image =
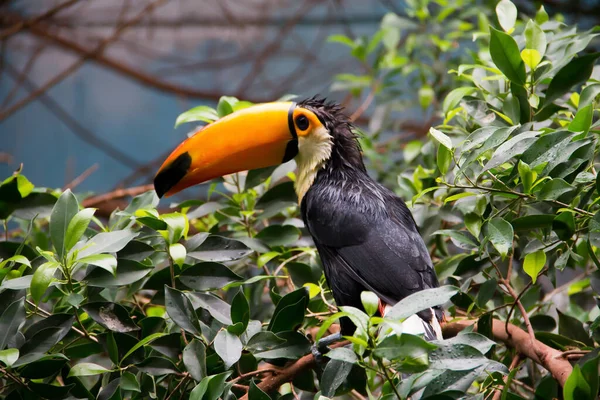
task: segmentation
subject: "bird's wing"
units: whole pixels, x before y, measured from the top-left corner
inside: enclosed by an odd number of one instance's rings
[[[383,203],[384,211],[355,201],[306,203],[307,227],[320,248],[326,248],[326,258],[335,261],[335,268],[341,268],[367,289],[375,293],[386,304],[393,305],[406,296],[424,289],[439,286],[426,246],[418,231],[411,214],[402,200],[395,196],[386,196]],[[425,319],[431,320],[431,313],[426,313]]]

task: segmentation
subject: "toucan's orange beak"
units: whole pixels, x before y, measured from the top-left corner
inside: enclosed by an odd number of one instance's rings
[[[154,180],[155,189],[159,197],[172,195],[188,187],[214,178],[241,171],[266,167],[280,164],[293,158],[298,153],[298,143],[293,119],[296,106],[294,102],[277,102],[257,105],[238,111],[206,126],[179,145],[163,163]]]

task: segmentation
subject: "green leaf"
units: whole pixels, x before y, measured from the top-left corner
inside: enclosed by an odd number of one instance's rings
[[[167,333],[161,332],[157,332],[146,337],[141,340],[128,350],[121,359],[121,363],[125,360],[136,351],[142,347],[149,344],[153,341],[159,338],[167,335]]]
[[[268,327],[268,330],[277,333],[284,331],[289,331],[297,329],[303,322],[306,308],[308,304],[308,294],[306,288],[301,288],[284,296],[278,303]]]
[[[272,332],[264,331],[256,334],[248,341],[246,348],[257,358],[271,359],[276,358],[297,359],[305,355],[310,352],[311,344],[305,336],[297,332],[291,331],[281,332],[276,335]]]
[[[217,113],[219,117],[220,118],[224,118],[223,117],[232,113],[233,113],[233,105],[239,101],[235,98],[227,96],[222,96],[219,100],[217,107]]]
[[[476,238],[478,238],[481,232],[483,222],[481,218],[477,213],[472,212],[465,214],[464,221],[466,227],[472,235]]]
[[[135,261],[124,259],[119,259],[117,266],[117,273],[114,275],[101,268],[97,268],[91,271],[85,278],[88,286],[101,287],[114,287],[130,285],[133,283],[138,281],[148,275],[155,268],[152,266],[147,266]]]
[[[431,104],[435,96],[435,92],[433,90],[430,86],[421,86],[418,91],[419,104],[420,104],[423,109],[427,109]]]
[[[240,359],[243,347],[243,346],[239,337],[225,330],[221,330],[216,336],[214,342],[214,348],[216,352],[225,364],[225,368],[228,368],[234,364]]]
[[[238,334],[243,333],[246,329],[248,325],[250,317],[250,311],[248,301],[242,290],[241,289],[232,301],[231,306],[231,319],[233,324],[241,323],[242,329]]]
[[[539,132],[533,131],[528,131],[517,135],[501,144],[494,152],[493,156],[491,158],[485,165],[483,169],[485,171],[499,166],[513,158],[519,156],[531,146],[537,139]],[[521,165],[522,161],[519,161],[519,165]]]
[[[291,245],[297,241],[301,234],[300,230],[294,226],[290,225],[270,225],[259,232],[255,237],[261,240],[271,247],[276,246],[287,246]]]
[[[122,230],[108,232],[103,232],[99,233],[90,239],[86,245],[78,254],[79,257],[85,257],[96,254],[117,252],[124,248],[131,240],[139,235],[139,232],[134,232],[128,229]]]
[[[354,48],[355,44],[354,40],[353,40],[347,36],[339,34],[335,34],[337,35],[330,35],[327,40],[327,42],[344,44],[345,45],[351,48]]]
[[[508,32],[512,32],[517,18],[517,9],[515,5],[509,0],[501,0],[496,7],[496,13],[499,22],[504,31]]]
[[[273,172],[278,166],[273,166],[271,167],[267,167],[248,171],[244,185],[244,191],[255,187],[262,183],[271,176]]]
[[[66,246],[66,241],[67,229],[72,219],[79,211],[79,206],[77,200],[71,191],[68,189],[59,197],[52,210],[49,227],[51,240],[59,259],[61,259],[65,256],[67,251]]]
[[[199,322],[194,310],[190,301],[184,293],[176,289],[171,288],[165,285],[165,302],[167,313],[172,320],[180,327],[190,333],[196,335],[200,335],[201,333]]]
[[[230,283],[243,280],[243,278],[233,272],[223,264],[211,262],[202,262],[188,268],[179,276],[179,280],[188,287],[196,290],[203,291],[222,288]]]
[[[600,378],[598,374],[599,358],[597,351],[595,357],[587,360],[583,364],[584,358],[579,363],[584,365],[581,368],[582,376],[583,374],[585,380],[590,386],[590,392],[592,395],[592,397],[596,397],[598,393],[599,383]]]
[[[546,261],[546,255],[544,251],[538,249],[538,251],[526,255],[524,260],[523,267],[525,272],[531,277],[534,284],[536,283],[537,277],[545,265]]]
[[[546,182],[539,192],[537,197],[541,200],[556,200],[562,195],[574,189],[574,187],[569,184],[561,178],[556,178]]]
[[[194,338],[183,350],[183,362],[187,370],[195,381],[200,381],[207,376],[206,357],[206,347],[202,342]]]
[[[71,368],[69,372],[68,377],[79,376],[91,376],[98,375],[112,371],[104,367],[94,363],[80,363],[75,365]]]
[[[532,171],[529,165],[521,160],[519,160],[518,165],[518,170],[523,188],[524,193],[530,193],[533,183],[538,175],[533,171]]]
[[[403,333],[399,336],[393,335],[387,337],[380,343],[376,347],[373,352],[376,357],[383,358],[399,363],[399,371],[407,373],[413,373],[420,372],[426,369],[429,363],[429,353],[439,346],[428,342],[419,336]]]
[[[167,224],[167,232],[168,234],[166,238],[168,244],[173,244],[178,242],[181,238],[187,234],[189,227],[187,216],[185,214],[177,213],[170,213],[161,215],[160,219]]]
[[[358,357],[355,352],[348,348],[342,347],[339,348],[335,348],[326,353],[326,355],[328,358],[346,362],[353,363],[353,364],[358,362]]]
[[[590,338],[586,330],[583,325],[582,321],[578,319],[562,313],[563,312],[558,311],[559,322],[558,330],[559,334],[564,336],[570,339],[578,341],[588,346],[594,346],[594,340]]]
[[[500,217],[496,217],[488,222],[487,227],[488,233],[488,237],[490,241],[503,258],[507,256],[512,247],[513,237],[514,235],[512,225],[502,218]]]
[[[117,263],[117,259],[113,255],[109,254],[96,254],[81,258],[77,260],[78,263],[95,265],[109,272],[114,276],[116,276]]]
[[[473,94],[477,90],[472,87],[458,87],[460,88],[453,89],[445,98],[443,102],[442,109],[445,115],[447,114],[458,106],[463,97]]]
[[[352,369],[353,364],[337,360],[331,360],[326,366],[320,381],[322,395],[329,398],[333,398],[337,389],[339,388],[349,375]]]
[[[96,210],[92,208],[87,208],[78,212],[70,221],[66,231],[65,244],[65,251],[68,252],[79,240],[84,233],[88,226]]]
[[[43,295],[50,285],[53,280],[55,280],[54,275],[60,264],[54,261],[50,261],[41,265],[34,273],[31,282],[30,288],[31,296],[36,303],[39,303]]]
[[[15,348],[8,348],[10,349],[1,350],[0,353],[0,362],[4,363],[6,367],[11,367],[14,363],[19,357],[19,350]]]
[[[170,245],[169,246],[169,254],[175,264],[180,267],[185,263],[186,255],[186,250],[184,246],[182,244],[178,243],[174,243]]]
[[[538,65],[542,59],[542,56],[537,50],[533,49],[523,49],[521,52],[521,58],[524,62],[530,69],[534,70]]]
[[[517,97],[509,93],[506,97],[504,102],[502,106],[502,111],[514,124],[518,124],[520,120],[520,112],[521,112],[519,100]]]
[[[369,291],[362,291],[361,294],[361,301],[364,308],[366,312],[369,316],[373,316],[378,311],[379,307],[379,300],[378,296],[374,293]]]
[[[546,51],[547,43],[546,37],[544,32],[533,20],[529,20],[527,24],[524,32],[525,38],[525,48],[528,49],[536,50],[539,55],[540,59],[544,56]]]
[[[595,83],[587,86],[583,89],[580,95],[579,101],[578,108],[581,109],[593,103],[597,96],[600,95],[600,83]]]
[[[581,371],[580,366],[576,364],[573,369],[566,382],[563,388],[563,396],[565,400],[593,400],[597,396],[592,395],[590,385],[586,381]]]
[[[535,16],[535,20],[538,24],[542,24],[548,21],[549,19],[549,17],[543,5],[541,5]]]
[[[188,252],[188,256],[201,261],[207,261],[220,262],[236,260],[241,258],[253,252],[250,248],[240,241],[227,238],[221,236],[211,235],[199,245],[195,247],[186,246]]]
[[[439,146],[437,152],[437,158],[436,162],[441,174],[444,175],[448,172],[452,159],[452,152],[444,146]]]
[[[24,265],[31,267],[31,263],[30,262],[25,256],[21,255],[16,255],[11,257],[0,262],[0,269],[4,268],[7,264],[12,263],[14,263]]]
[[[84,311],[96,322],[111,331],[124,333],[129,332],[136,331],[140,329],[129,316],[129,313],[126,308],[119,304],[108,302],[91,302],[81,306]]]
[[[446,303],[453,296],[458,292],[458,288],[451,286],[442,286],[438,288],[427,289],[411,294],[403,299],[391,308],[386,314],[386,319],[393,320],[403,320],[423,310]]]
[[[447,148],[448,150],[452,150],[453,147],[451,139],[447,135],[440,131],[432,127],[431,127],[429,131],[429,132],[433,138],[437,141],[443,146]]]
[[[233,371],[227,371],[222,373],[205,377],[192,391],[189,398],[191,400],[216,400],[220,398],[224,390],[226,381]]]
[[[573,213],[569,212],[562,212],[553,219],[552,228],[557,235],[560,240],[568,240],[572,237],[575,232],[575,223]]]
[[[526,76],[525,65],[520,55],[519,49],[517,44],[513,38],[505,33],[490,27],[490,54],[493,61],[503,74],[511,81],[519,84],[524,85],[526,81]]]
[[[579,109],[576,114],[575,117],[568,126],[568,130],[574,132],[579,132],[582,134],[577,136],[579,138],[587,136],[588,133],[592,124],[592,120],[594,111],[592,104],[591,104]]]
[[[218,119],[219,117],[217,113],[213,108],[206,106],[198,106],[187,111],[179,115],[176,120],[175,128],[184,123],[190,122],[199,121],[210,123]]]
[[[146,357],[142,362],[137,364],[136,367],[141,371],[149,375],[154,376],[159,376],[171,374],[175,374],[179,373],[178,369],[171,360],[166,358],[154,356]]]
[[[563,95],[576,86],[585,83],[591,75],[596,59],[600,57],[600,53],[591,53],[572,59],[567,65],[560,69],[552,79],[545,94],[544,107]]]
[[[464,343],[440,342],[438,348],[434,349],[429,355],[430,363],[430,368],[435,369],[458,371],[464,371],[473,369],[481,366],[487,364],[489,360],[476,348]]]
[[[136,375],[130,372],[126,371],[122,373],[121,377],[120,386],[122,390],[130,391],[141,392],[140,385],[137,379]]]
[[[248,393],[248,400],[271,400],[271,397],[269,396],[257,386],[254,380],[252,380],[250,384],[250,387]]]

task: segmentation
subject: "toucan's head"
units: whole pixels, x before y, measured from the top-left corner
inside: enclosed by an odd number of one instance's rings
[[[159,197],[172,195],[190,186],[218,177],[241,171],[277,165],[288,161],[296,157],[299,171],[296,187],[300,197],[311,184],[315,174],[332,156],[333,149],[340,138],[343,142],[347,138],[356,143],[350,132],[350,126],[340,107],[332,103],[327,103],[320,99],[312,98],[299,103],[289,102],[279,102],[260,104],[235,112],[204,127],[178,146],[164,162],[154,180],[155,189]]]

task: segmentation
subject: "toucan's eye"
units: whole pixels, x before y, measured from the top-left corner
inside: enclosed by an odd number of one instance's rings
[[[301,115],[297,117],[295,121],[298,128],[303,131],[307,129],[309,126],[309,121],[307,117],[303,115]]]

